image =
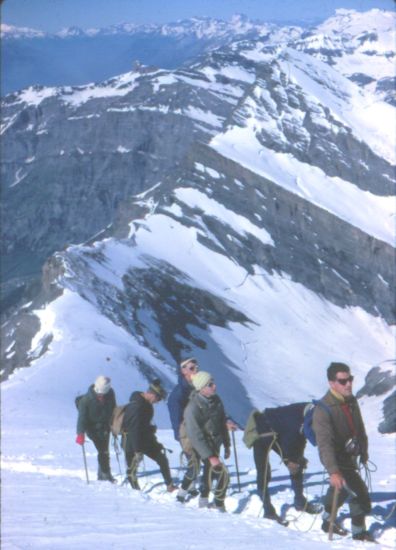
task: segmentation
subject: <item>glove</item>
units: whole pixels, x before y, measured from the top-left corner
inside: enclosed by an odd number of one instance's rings
[[[339,490],[340,490],[344,487],[345,483],[345,481],[341,474],[337,472],[330,475],[330,482],[331,486]]]
[[[238,430],[238,425],[231,419],[227,419],[226,424],[227,429],[230,431],[234,431]]]
[[[231,452],[230,447],[225,447],[224,450],[224,459],[226,459],[230,458],[231,454]]]
[[[219,467],[221,467],[221,462],[217,456],[212,456],[208,459],[212,467],[215,469]]]
[[[77,435],[76,439],[76,443],[80,445],[83,445],[85,441],[85,438],[84,433],[81,433]]]

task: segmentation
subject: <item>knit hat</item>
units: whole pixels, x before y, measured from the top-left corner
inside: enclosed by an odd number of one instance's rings
[[[183,368],[184,368],[190,363],[198,364],[196,363],[198,363],[196,358],[192,357],[189,358],[184,360],[180,363],[180,367]]]
[[[199,391],[205,387],[212,379],[212,377],[210,373],[204,371],[200,371],[191,377],[191,380],[194,387],[197,391]]]
[[[151,382],[147,391],[153,393],[160,399],[165,399],[167,395],[167,393],[161,385],[161,383],[160,379],[156,379]]]
[[[99,375],[95,381],[94,388],[95,393],[100,394],[107,394],[111,387],[111,380],[110,378],[103,375]]]

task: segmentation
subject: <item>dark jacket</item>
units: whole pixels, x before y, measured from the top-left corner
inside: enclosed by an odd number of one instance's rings
[[[179,442],[180,436],[179,432],[181,423],[182,423],[184,410],[187,405],[189,398],[193,388],[181,374],[179,374],[177,385],[173,389],[169,396],[167,404],[175,439]]]
[[[87,433],[89,437],[90,435],[97,436],[109,431],[111,419],[114,407],[116,406],[116,402],[114,390],[111,388],[103,397],[103,401],[99,400],[97,395],[94,390],[94,384],[92,384],[85,395],[80,399],[78,407],[79,413],[77,423],[77,433]]]
[[[270,431],[276,432],[277,436],[276,440],[281,448],[284,459],[296,462],[303,456],[306,443],[306,439],[302,432],[302,428],[304,413],[304,409],[307,403],[295,403],[290,405],[273,408],[267,408],[261,413],[256,413],[255,417],[257,430],[259,434],[266,433]]]
[[[230,440],[226,424],[226,417],[223,404],[217,393],[213,397],[207,398],[199,394],[199,392],[193,391],[184,412],[184,417],[187,435],[191,442],[192,446],[202,459],[204,460],[212,456],[218,456],[222,443],[226,448],[230,446]]]
[[[132,393],[129,403],[126,408],[122,425],[122,431],[127,433],[126,446],[126,451],[131,452],[143,452],[152,446],[156,442],[155,433],[156,428],[151,423],[154,413],[154,407],[143,396],[141,392],[136,391]]]
[[[342,409],[343,401],[339,399],[330,391],[321,400],[327,405],[328,411],[323,407],[315,406],[313,417],[313,427],[316,437],[320,458],[322,463],[330,475],[339,472],[341,468],[348,469],[355,467],[355,460],[354,456],[346,452],[345,447],[346,442],[354,436],[346,415]],[[365,462],[368,457],[368,441],[359,406],[355,397],[352,396],[345,401],[351,413],[356,437],[360,447],[360,455]]]

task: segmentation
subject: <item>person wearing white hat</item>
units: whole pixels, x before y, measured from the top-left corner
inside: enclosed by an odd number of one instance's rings
[[[85,432],[94,444],[98,452],[98,480],[106,480],[112,482],[116,482],[111,473],[109,452],[110,424],[114,408],[116,405],[116,400],[114,391],[111,387],[111,381],[109,377],[101,375],[96,378],[95,383],[90,386],[86,394],[79,399],[78,404],[78,414],[76,443],[83,446],[85,442]]]

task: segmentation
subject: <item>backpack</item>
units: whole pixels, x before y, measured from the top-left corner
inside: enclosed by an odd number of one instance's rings
[[[193,453],[193,448],[190,440],[187,435],[186,427],[184,419],[183,420],[180,425],[179,434],[180,444],[185,454],[189,455]]]
[[[316,406],[319,406],[325,410],[326,410],[329,415],[331,414],[329,406],[320,400],[312,400],[312,402],[307,405],[304,410],[304,415],[303,424],[301,429],[302,433],[306,438],[313,446],[317,446],[316,436],[312,425],[313,421],[313,417],[314,411]]]
[[[125,412],[127,405],[123,405],[121,406],[117,406],[114,408],[110,424],[110,428],[112,435],[116,437],[121,434],[122,434],[122,426],[125,413]]]
[[[247,448],[251,448],[255,442],[260,436],[257,430],[255,415],[259,412],[257,409],[253,410],[248,419],[244,430],[243,441]]]
[[[83,395],[79,395],[75,397],[75,402],[74,400],[76,408],[79,410],[79,406],[81,399],[85,396]]]

